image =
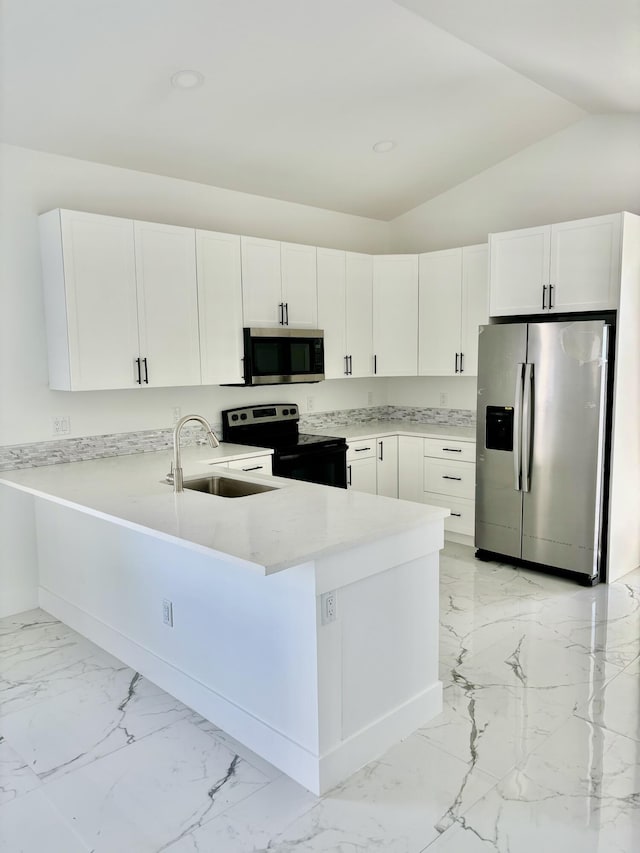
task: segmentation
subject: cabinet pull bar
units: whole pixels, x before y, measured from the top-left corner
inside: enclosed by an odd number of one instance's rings
[[[355,447],[354,452],[359,452],[368,451],[372,450],[370,446],[361,448],[356,448]]]
[[[442,475],[443,480],[444,479],[460,481],[462,480],[462,477],[453,476],[447,475]]]
[[[349,355],[349,375],[351,375],[353,374],[352,367],[352,355]]]
[[[278,304],[279,310],[279,323],[280,325],[284,325],[284,303],[282,302]]]
[[[458,365],[458,361],[459,355],[457,351],[455,354],[455,373],[457,374],[459,371]]]
[[[349,374],[349,356],[345,354],[344,359],[345,364],[344,367],[344,373],[347,377]]]
[[[141,360],[139,357],[134,360],[137,370],[137,378],[136,380],[137,384],[142,384],[141,367]]]
[[[444,447],[443,446],[442,451],[449,452],[453,452],[462,453],[462,449],[458,448],[454,448]]]
[[[377,355],[374,354],[373,358],[374,362],[374,374],[378,373],[377,372]]]
[[[462,351],[460,354],[460,369],[459,371],[460,373],[464,372],[463,362],[464,354]]]
[[[285,315],[285,320],[284,324],[288,326],[289,322],[288,303],[284,303]]]
[[[379,441],[379,446],[380,450],[379,461],[383,461],[383,440]]]
[[[458,512],[451,512],[451,516],[456,517],[461,517],[462,514]]]
[[[256,470],[260,470],[265,466],[259,465],[255,465],[257,466],[248,467],[244,467],[243,466],[242,471],[247,472]]]
[[[546,298],[547,286],[543,284],[542,292],[543,290],[542,297],[542,310],[546,309]]]
[[[144,383],[149,385],[148,366],[147,361],[147,357],[144,357],[142,360],[144,367]]]
[[[352,469],[351,465],[347,465],[348,475],[348,485],[352,485]]]
[[[553,297],[554,285],[549,285],[549,309],[552,309],[554,306],[553,301]]]

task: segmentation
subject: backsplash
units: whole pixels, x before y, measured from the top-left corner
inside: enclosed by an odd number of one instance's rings
[[[172,446],[173,429],[153,430],[74,438],[0,447],[0,471],[146,452],[169,450]],[[393,420],[461,426],[473,426],[475,422],[475,412],[471,410],[390,406],[375,407],[303,414],[300,419],[300,426],[303,431],[328,429],[332,426],[366,422],[374,420]],[[181,435],[181,445],[203,444],[207,441],[202,430],[198,425],[186,424]],[[221,424],[214,422],[213,427],[217,435],[221,437]]]

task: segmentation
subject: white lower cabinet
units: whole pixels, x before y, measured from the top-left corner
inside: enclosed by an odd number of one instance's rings
[[[376,458],[377,494],[389,497],[398,498],[398,436],[387,436],[376,440]]]
[[[374,438],[348,442],[347,457],[347,480],[348,488],[372,494],[377,494],[376,448],[377,442]]]
[[[400,435],[398,439],[398,495],[400,499],[423,502],[424,488],[423,478],[424,439],[417,437]]]
[[[424,439],[423,481],[423,502],[448,508],[452,514],[445,520],[445,532],[473,536],[475,520],[475,443],[434,439]]]

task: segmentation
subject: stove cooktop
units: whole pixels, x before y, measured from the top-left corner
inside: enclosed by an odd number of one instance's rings
[[[301,453],[319,450],[324,447],[346,447],[346,440],[341,437],[318,434],[299,433],[298,427],[299,419],[299,407],[294,404],[264,404],[256,406],[250,406],[222,411],[223,439],[234,443],[272,448],[277,452],[297,452]]]

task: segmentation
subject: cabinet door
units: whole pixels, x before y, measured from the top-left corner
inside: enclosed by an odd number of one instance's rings
[[[373,494],[377,494],[376,467],[376,460],[373,456],[372,458],[358,459],[347,463],[347,478],[348,488],[357,491]]]
[[[551,225],[551,256],[550,283],[553,287],[551,306],[554,311],[562,312],[616,309],[619,301],[621,228],[622,218],[619,214]]]
[[[285,305],[285,323],[292,328],[318,328],[317,293],[316,247],[297,244],[281,243],[281,258],[282,300]]]
[[[410,436],[398,436],[398,496],[402,499],[424,502],[424,475],[423,468],[424,464],[423,445],[423,439]]]
[[[241,278],[240,236],[196,230],[196,252],[202,384],[242,383],[243,379],[242,291]]]
[[[373,257],[373,324],[374,372],[382,376],[417,376],[418,334],[418,255],[388,255]]]
[[[195,230],[188,228],[136,221],[134,230],[139,322],[140,354],[146,361],[143,381],[150,386],[176,386],[195,385],[201,383],[195,245]]]
[[[461,356],[460,375],[477,376],[478,362],[478,326],[488,324],[488,248],[486,244],[464,247],[462,251],[462,302],[461,325]]]
[[[350,375],[356,377],[364,377],[373,375],[373,343],[372,339],[373,295],[372,287],[373,277],[373,259],[371,255],[347,252],[345,258],[346,322],[346,352],[349,357],[349,365]]]
[[[324,330],[325,374],[326,379],[345,377],[347,368],[346,361],[346,305],[345,282],[345,252],[337,250],[318,248],[317,253],[318,317],[318,328]]]
[[[40,217],[40,228],[49,354],[50,388],[62,390],[96,390],[134,387],[137,374],[133,367],[139,351],[133,220],[124,219],[65,210],[54,210]]]
[[[398,436],[391,436],[378,439],[376,443],[377,447],[376,473],[377,475],[377,494],[397,498],[398,496]]]
[[[462,250],[458,248],[419,255],[419,374],[442,376],[453,375],[458,372],[461,347],[461,337],[460,330],[462,303],[461,285],[462,279]]]
[[[548,285],[549,275],[551,232],[550,225],[498,233],[489,235],[490,275],[490,316],[517,315],[541,313],[543,309],[543,286]]]
[[[281,307],[282,300],[280,243],[276,241],[242,236],[241,241],[242,268],[243,318],[244,327],[271,327],[280,325],[282,321]]]

